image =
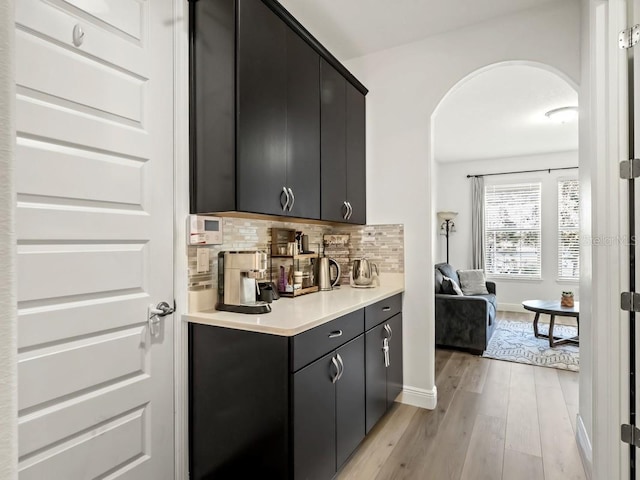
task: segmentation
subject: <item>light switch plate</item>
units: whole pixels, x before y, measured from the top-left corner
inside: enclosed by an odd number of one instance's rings
[[[206,273],[210,271],[210,261],[209,248],[203,247],[199,247],[201,248],[197,248],[197,255],[196,253],[197,260],[197,264],[196,269],[197,273]]]

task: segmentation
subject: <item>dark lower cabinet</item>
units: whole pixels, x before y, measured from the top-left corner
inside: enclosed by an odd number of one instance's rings
[[[340,357],[342,372],[340,378],[336,383],[336,456],[337,470],[341,467],[364,438],[365,434],[365,362],[364,349],[365,345],[364,334],[360,336],[338,349],[337,353]]]
[[[349,457],[365,436],[365,386],[364,363],[364,336],[360,335],[355,339],[297,372],[293,375],[294,409],[293,438],[294,474],[296,479],[315,480],[323,480],[330,479]]]
[[[384,360],[383,348],[383,339],[386,334],[383,323],[366,332],[365,336],[366,342],[366,433],[368,433],[384,414],[387,409],[387,371]]]
[[[401,314],[383,321],[365,333],[366,311],[373,319],[381,311],[394,308],[396,301],[360,309],[295,336],[287,337],[191,323],[189,329],[189,477],[194,480],[257,478],[285,480],[331,480],[348,459],[402,387]],[[391,365],[386,368],[381,349],[384,337],[391,327]]]
[[[372,327],[365,332],[366,412],[366,432],[368,433],[393,404],[403,388],[403,360],[402,331],[401,294],[372,305],[366,308],[365,324]],[[385,346],[388,352],[388,358],[385,358]],[[391,315],[385,319],[384,313]]]
[[[332,362],[336,355],[332,352],[304,368],[293,375],[293,434],[294,478],[299,479],[330,479],[335,472],[336,456],[335,444],[336,440],[336,402],[335,385],[332,381],[333,376],[337,374],[337,369]]]
[[[389,349],[390,363],[387,369],[387,409],[391,406],[403,389],[403,353],[402,330],[402,314],[400,313],[391,318],[387,322],[391,332],[391,337],[389,341]]]

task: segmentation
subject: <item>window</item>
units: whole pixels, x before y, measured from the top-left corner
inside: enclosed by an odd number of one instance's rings
[[[488,275],[492,276],[515,277],[531,279],[541,279],[541,183],[530,183],[503,185],[491,185],[485,187],[485,269]]]
[[[575,179],[570,180],[560,180],[558,183],[558,278],[566,280],[579,280],[579,181]]]

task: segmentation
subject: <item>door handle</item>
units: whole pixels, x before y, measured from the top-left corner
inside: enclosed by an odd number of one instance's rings
[[[336,359],[336,357],[332,357],[331,361],[334,366],[336,370],[336,372],[335,376],[332,377],[332,383],[336,383],[338,379],[340,373],[340,369],[338,363]]]
[[[345,219],[346,221],[349,211],[349,210],[346,200],[345,202],[344,200],[343,205],[345,208],[345,213],[343,215],[343,219]]]
[[[159,330],[160,318],[175,313],[175,304],[172,308],[167,302],[160,302],[155,307],[152,303],[148,307],[148,318],[149,330],[152,337],[155,337],[159,335]]]
[[[293,192],[291,188],[288,188],[288,191],[291,197],[291,203],[289,206],[288,211],[291,211],[294,205],[295,201],[295,197]]]
[[[287,191],[286,187],[283,186],[282,190],[283,190],[280,194],[280,201],[282,209],[282,211],[286,211],[290,200],[288,191]],[[283,193],[284,193],[286,200],[283,205],[282,198]]]
[[[385,306],[387,307],[383,307],[382,311],[385,312],[387,312],[391,310],[391,307]]]
[[[337,354],[337,359],[339,364],[341,368],[336,380],[337,381],[341,379],[344,373],[344,363],[340,355],[341,354]]]
[[[350,203],[351,202],[345,202],[347,203],[348,211],[347,220],[351,218],[353,211],[352,207]]]
[[[343,333],[342,330],[332,331],[328,336],[328,338],[336,338],[342,336]]]

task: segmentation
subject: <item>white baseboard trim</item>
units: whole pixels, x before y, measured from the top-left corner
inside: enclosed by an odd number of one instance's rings
[[[405,404],[432,410],[436,408],[437,402],[437,387],[434,385],[432,389],[429,390],[405,385],[401,394],[399,397],[398,401]]]
[[[587,479],[592,480],[592,448],[590,440],[581,417],[578,413],[576,420],[576,441]]]
[[[501,311],[515,312],[524,313],[530,313],[525,310],[522,306],[522,305],[518,303],[516,304],[505,303],[499,302],[498,305],[498,310]]]

